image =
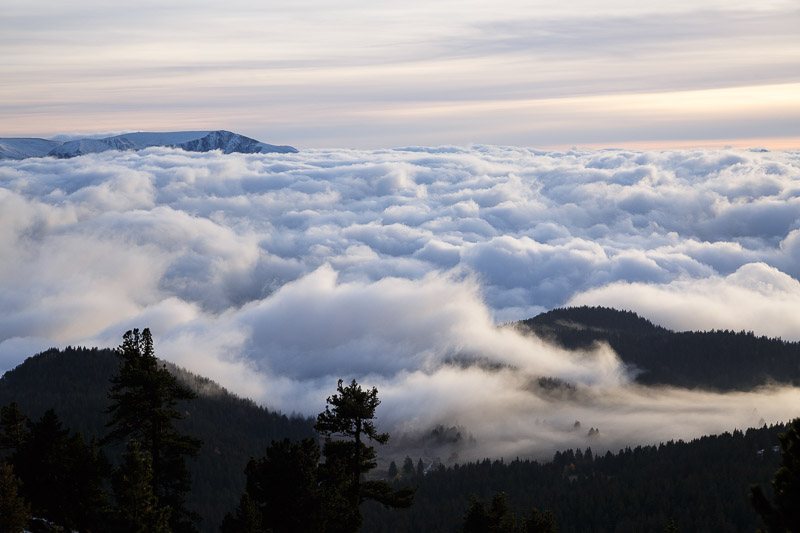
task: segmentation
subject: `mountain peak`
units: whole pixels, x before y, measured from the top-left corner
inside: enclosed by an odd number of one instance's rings
[[[578,307],[571,307],[557,308],[520,322],[524,325],[533,328],[548,328],[556,327],[581,330],[632,332],[667,332],[665,328],[655,325],[649,320],[631,311],[598,306],[582,306]]]
[[[223,153],[296,153],[297,149],[290,146],[268,144],[246,136],[225,130],[208,131],[146,132],[135,132],[103,138],[83,138],[61,142],[52,140],[32,138],[0,138],[0,159],[24,159],[30,157],[50,156],[60,158],[70,158],[92,153],[97,153],[112,150],[138,150],[159,146],[177,148],[187,151],[204,152],[219,150]]]
[[[218,130],[209,132],[205,136],[176,145],[174,146],[188,151],[203,152],[215,150],[220,150],[224,153],[267,153],[271,152],[284,153],[294,153],[298,151],[291,146],[279,146],[263,143],[255,139],[225,130]]]

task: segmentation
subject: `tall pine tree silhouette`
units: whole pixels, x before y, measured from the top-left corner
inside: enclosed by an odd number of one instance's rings
[[[773,479],[772,483],[774,495],[774,503],[769,501],[759,486],[751,487],[751,501],[755,509],[759,513],[770,532],[800,532],[800,418],[796,418],[788,425],[786,432],[779,436],[781,450],[782,462]]]
[[[149,455],[141,450],[140,444],[135,440],[131,440],[128,444],[122,463],[113,476],[112,485],[117,504],[114,520],[114,530],[120,533],[170,533],[169,525],[170,509],[166,507],[159,507],[159,503],[153,492],[152,479],[152,468]]]
[[[19,482],[15,475],[12,466],[0,461],[0,531],[11,533],[21,533],[27,525],[30,517],[30,507],[18,493]]]
[[[326,410],[318,415],[315,429],[324,439],[323,455],[326,461],[320,467],[320,475],[325,494],[334,498],[326,502],[325,512],[328,519],[328,530],[342,533],[356,531],[360,528],[362,519],[359,507],[362,502],[372,500],[393,508],[409,507],[413,500],[413,490],[407,489],[394,490],[386,481],[363,479],[364,475],[377,466],[375,448],[367,443],[385,444],[389,438],[388,433],[379,433],[374,422],[376,409],[380,403],[376,387],[365,390],[354,380],[346,387],[340,379],[337,385],[337,393],[327,398]]]
[[[141,451],[148,455],[152,474],[151,478],[152,492],[157,500],[157,508],[170,508],[169,525],[174,533],[192,532],[196,531],[197,514],[186,510],[185,497],[191,486],[190,476],[184,458],[196,455],[201,445],[200,441],[177,431],[174,422],[182,418],[177,408],[178,402],[192,399],[197,395],[179,382],[155,356],[150,330],[146,328],[140,332],[137,328],[124,334],[122,343],[118,350],[121,364],[118,374],[113,378],[109,397],[111,401],[108,411],[110,415],[109,432],[103,442],[125,442],[136,441]]]
[[[368,442],[386,443],[388,434],[378,432],[374,424],[375,410],[379,404],[377,389],[363,390],[354,380],[347,387],[339,380],[336,394],[328,398],[325,411],[318,416],[316,429],[324,439],[324,464],[319,464],[320,450],[316,440],[306,439],[299,442],[275,441],[267,448],[265,457],[249,462],[246,469],[247,487],[237,509],[225,517],[222,533],[261,533],[268,530],[277,533],[348,533],[358,531],[362,521],[359,504],[369,499],[393,508],[408,507],[412,503],[414,492],[409,489],[394,490],[386,481],[364,479],[364,475],[376,466],[376,451]]]
[[[107,500],[103,485],[110,466],[95,441],[86,442],[80,434],[70,434],[52,409],[45,412],[39,421],[31,423],[13,406],[4,412],[11,415],[6,421],[12,422],[10,426],[3,425],[3,436],[18,435],[7,440],[17,442],[8,460],[21,482],[20,493],[30,504],[33,515],[53,522],[69,530],[94,531],[103,529],[107,510]],[[18,430],[21,419],[25,421],[25,430],[21,434]]]

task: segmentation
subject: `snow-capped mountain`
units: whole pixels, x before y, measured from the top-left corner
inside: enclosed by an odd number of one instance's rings
[[[51,151],[60,145],[60,142],[50,140],[34,138],[0,138],[0,159],[23,159],[29,157],[38,157],[45,156]]]
[[[213,131],[198,139],[191,140],[175,145],[187,151],[205,152],[218,149],[225,153],[232,153],[236,152],[241,153],[288,152],[296,152],[296,149],[286,146],[275,146],[266,144],[251,138],[250,138],[227,131],[222,130],[218,131]]]
[[[89,138],[72,140],[63,142],[36,138],[0,138],[0,159],[24,159],[30,157],[50,156],[60,158],[68,158],[111,150],[138,150],[150,147],[159,146],[179,148],[187,151],[202,152],[217,150],[227,153],[296,153],[296,149],[290,146],[282,146],[267,144],[251,138],[225,130],[209,131],[157,132],[138,132],[97,139]]]
[[[134,148],[129,145],[121,146],[110,143],[105,139],[79,139],[65,142],[52,150],[45,155],[61,158],[69,158],[87,154],[101,152],[113,149],[126,150]]]

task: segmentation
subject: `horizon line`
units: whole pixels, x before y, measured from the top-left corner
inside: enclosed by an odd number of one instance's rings
[[[299,149],[314,150],[348,150],[371,151],[386,149],[400,149],[408,147],[424,147],[433,148],[447,146],[459,147],[482,146],[503,146],[521,148],[548,150],[605,150],[624,149],[642,151],[657,151],[707,149],[735,149],[739,150],[762,149],[773,151],[800,151],[800,136],[777,136],[775,137],[755,137],[700,139],[675,139],[627,140],[596,142],[559,142],[551,144],[515,144],[472,141],[465,143],[443,143],[425,144],[405,143],[380,147],[336,146],[311,146],[280,140],[281,144],[288,144]],[[60,142],[90,138],[97,139],[136,133],[169,133],[195,131],[222,131],[228,128],[210,128],[188,129],[180,128],[165,130],[155,129],[141,129],[80,132],[65,132],[46,135],[38,134],[18,134],[10,136],[0,136],[0,140],[5,139],[42,139]],[[228,131],[256,139],[260,142],[275,143],[275,139],[264,140],[247,133],[239,133],[235,128]]]

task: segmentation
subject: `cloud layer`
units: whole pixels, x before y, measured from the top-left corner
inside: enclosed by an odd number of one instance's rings
[[[630,308],[674,329],[731,328],[794,339],[800,338],[800,154],[726,150],[669,152],[589,151],[545,152],[515,148],[475,146],[362,151],[310,151],[289,155],[195,154],[166,149],[92,155],[69,160],[35,159],[0,164],[0,370],[10,368],[39,348],[70,343],[116,345],[125,328],[149,325],[155,332],[159,354],[251,397],[287,411],[316,413],[340,376],[379,386],[384,403],[381,419],[409,446],[427,446],[414,438],[438,424],[463,427],[476,441],[458,444],[460,456],[541,454],[560,446],[590,444],[596,448],[694,435],[794,416],[799,392],[785,388],[730,395],[634,386],[613,352],[569,353],[495,324],[573,302]],[[556,377],[570,387],[543,388],[539,377]],[[589,438],[588,427],[602,430]]]

